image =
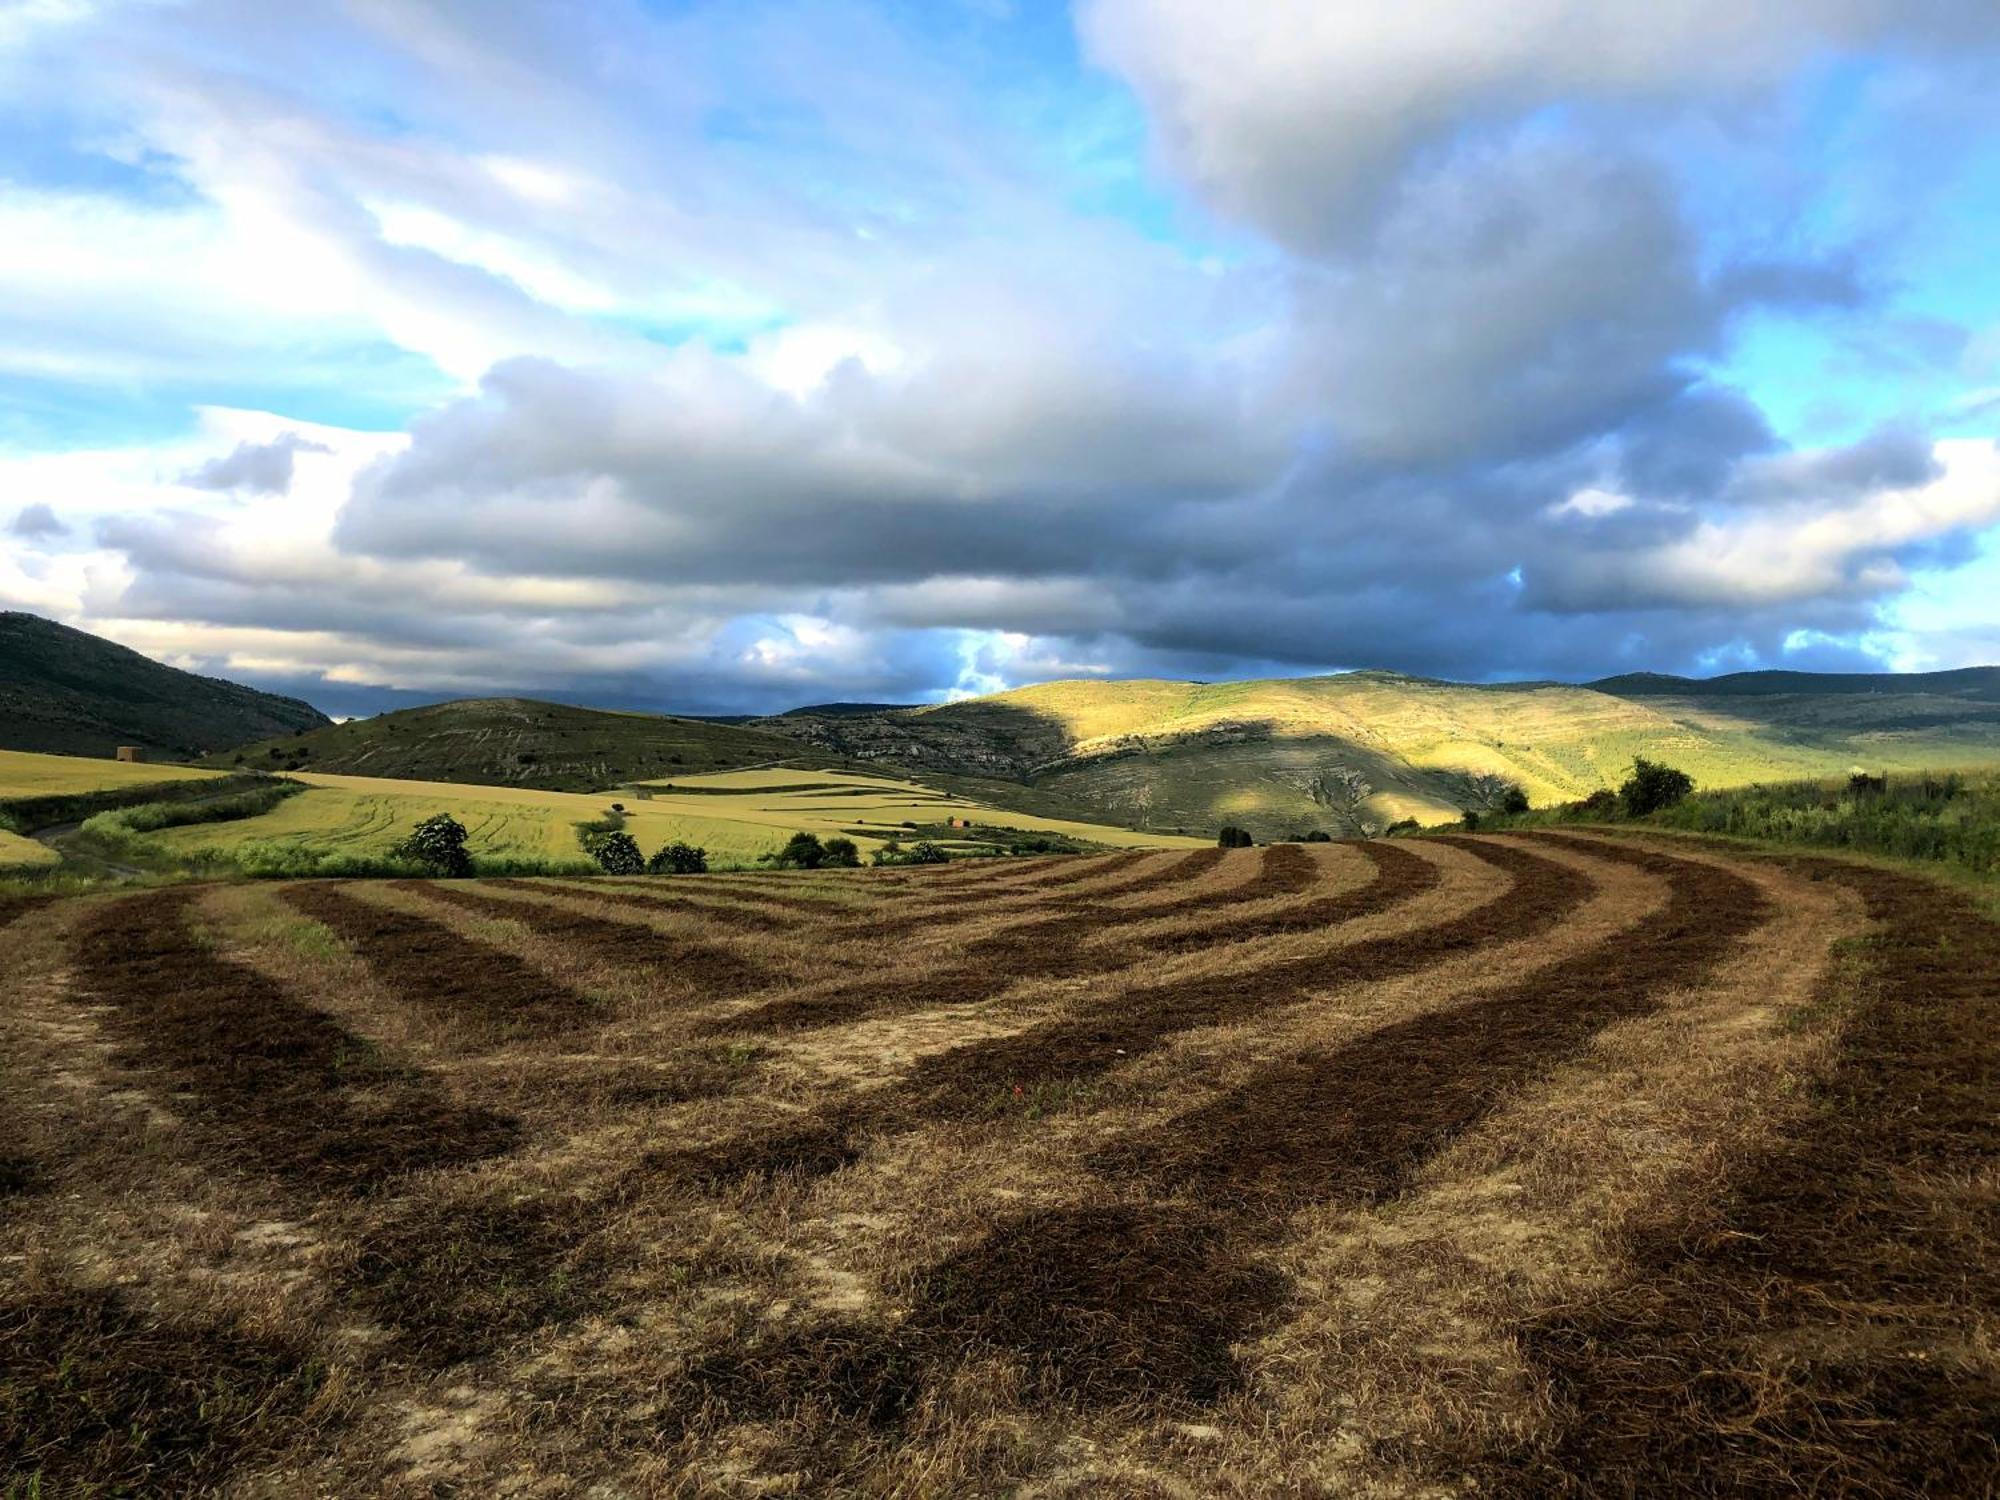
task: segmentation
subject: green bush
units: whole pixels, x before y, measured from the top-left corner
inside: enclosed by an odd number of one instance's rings
[[[1505,815],[1517,816],[1530,812],[1531,804],[1526,792],[1518,786],[1511,786],[1498,798],[1497,811]]]
[[[1254,840],[1248,831],[1232,825],[1223,827],[1218,833],[1218,847],[1228,849],[1253,847]]]
[[[908,863],[923,865],[945,864],[949,857],[943,848],[929,840],[922,840],[911,847],[908,857]]]
[[[1692,778],[1680,770],[1641,758],[1634,758],[1632,775],[1619,787],[1619,799],[1627,816],[1641,817],[1678,805],[1695,789]]]
[[[822,847],[822,863],[826,868],[854,868],[860,865],[858,846],[850,839],[845,837],[833,837],[824,841]]]
[[[774,863],[781,868],[814,869],[821,867],[825,860],[825,850],[817,836],[809,832],[794,833],[776,857]]]
[[[586,845],[586,849],[601,870],[614,875],[636,875],[645,872],[646,861],[638,845],[631,835],[622,831],[613,831],[594,835]]]
[[[892,866],[908,862],[904,848],[898,840],[892,839],[878,846],[871,855],[871,863],[876,866]]]
[[[466,847],[467,829],[448,813],[439,813],[420,822],[406,838],[398,843],[391,852],[393,858],[421,867],[427,874],[451,877],[464,877],[473,874],[472,862]]]
[[[648,873],[672,875],[706,873],[708,867],[705,849],[677,841],[658,850],[647,863]]]

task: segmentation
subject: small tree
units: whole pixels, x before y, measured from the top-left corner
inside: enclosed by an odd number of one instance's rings
[[[1227,849],[1252,847],[1254,841],[1248,831],[1234,825],[1222,827],[1218,837],[1218,846]]]
[[[678,841],[665,846],[654,854],[646,866],[649,873],[674,875],[707,873],[707,863],[705,849]]]
[[[878,866],[890,866],[906,862],[904,849],[899,840],[892,839],[880,845],[871,853],[871,864]]]
[[[450,877],[464,877],[473,874],[471,858],[466,849],[467,829],[448,813],[439,813],[423,820],[392,851],[394,856],[422,866],[432,874]]]
[[[1499,812],[1506,815],[1520,815],[1529,812],[1531,804],[1527,795],[1521,787],[1515,785],[1507,788],[1499,797],[1496,805]]]
[[[777,864],[784,868],[817,869],[824,863],[826,852],[819,839],[813,833],[801,831],[793,835],[778,854]]]
[[[1309,843],[1326,843],[1332,841],[1331,835],[1323,830],[1315,829],[1306,833],[1303,841]]]
[[[1641,758],[1634,758],[1632,775],[1618,788],[1620,801],[1627,816],[1639,817],[1676,805],[1685,799],[1695,788],[1692,778],[1680,770]]]
[[[636,875],[645,872],[646,862],[638,845],[631,835],[622,831],[611,831],[594,835],[585,846],[589,854],[606,873],[617,875]]]
[[[949,857],[941,846],[930,840],[922,840],[913,845],[908,856],[910,863],[922,865],[945,864]]]
[[[834,837],[824,841],[822,848],[822,864],[827,867],[851,868],[859,866],[860,862],[858,847],[852,840],[845,837]]]

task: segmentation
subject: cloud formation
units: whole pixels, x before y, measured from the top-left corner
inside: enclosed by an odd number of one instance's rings
[[[1983,565],[1974,540],[2000,523],[1991,415],[2000,337],[1894,303],[1911,244],[1966,231],[1916,185],[2000,142],[1940,128],[1936,112],[2000,56],[2000,16],[1985,2],[1428,0],[1387,10],[1286,0],[1084,0],[1075,15],[781,0],[725,6],[267,6],[204,0],[171,12],[114,5],[0,38],[0,69],[68,154],[0,204],[1,380],[72,405],[136,386],[205,410],[192,434],[0,451],[0,481],[51,496],[0,573],[0,596],[289,690],[450,692],[524,687],[614,703],[738,710],[833,698],[910,699],[1076,673],[1221,676],[1367,665],[1468,677],[1925,659],[1984,637],[1898,626],[1895,603],[1930,576]],[[1810,339],[1879,351],[1853,418],[1805,430],[1782,354]],[[1912,402],[1884,353],[1918,343],[1963,386],[1936,407]],[[1849,124],[1842,175],[1801,170],[1833,112]],[[1910,197],[1871,210],[1854,183],[1902,180]]]

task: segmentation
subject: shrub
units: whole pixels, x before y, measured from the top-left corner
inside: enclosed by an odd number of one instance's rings
[[[780,851],[775,862],[782,868],[817,869],[824,863],[826,852],[819,839],[813,833],[801,831],[793,835]]]
[[[924,865],[943,864],[947,862],[949,857],[940,846],[929,840],[922,840],[912,846],[908,858],[910,863]]]
[[[871,855],[871,864],[878,866],[890,866],[906,862],[904,849],[899,840],[891,839],[878,846]]]
[[[1236,826],[1225,826],[1220,831],[1218,837],[1218,846],[1227,849],[1252,847],[1254,841],[1248,831]]]
[[[1477,831],[1481,823],[1480,814],[1475,810],[1467,809],[1462,813],[1461,826],[1467,831]]]
[[[1497,810],[1504,815],[1522,815],[1530,811],[1530,801],[1524,790],[1518,786],[1510,786],[1498,797]]]
[[[665,846],[655,853],[647,864],[648,872],[654,874],[699,874],[707,872],[706,850],[683,842],[675,842]]]
[[[472,875],[472,862],[466,847],[467,829],[448,813],[438,813],[420,822],[392,851],[392,857],[418,865],[433,875],[461,877]]]
[[[1581,811],[1596,816],[1610,816],[1616,813],[1620,805],[1618,794],[1607,788],[1599,788],[1575,806]]]
[[[1675,806],[1684,800],[1695,788],[1692,778],[1680,770],[1641,758],[1634,758],[1632,775],[1619,787],[1619,800],[1628,816],[1642,817],[1657,811]]]
[[[1303,841],[1309,843],[1325,843],[1332,842],[1332,836],[1324,830],[1315,829],[1305,834]]]
[[[1856,773],[1850,776],[1848,785],[1850,794],[1857,796],[1876,795],[1885,793],[1887,789],[1887,775],[1873,776],[1866,773]]]
[[[824,841],[822,848],[823,864],[827,867],[851,868],[860,866],[859,850],[851,838],[835,837]]]
[[[1391,823],[1384,831],[1385,836],[1393,837],[1409,833],[1419,832],[1422,826],[1415,818],[1404,818]]]
[[[645,872],[646,862],[638,845],[631,835],[622,831],[613,831],[594,835],[584,847],[602,870],[613,875],[636,875]]]

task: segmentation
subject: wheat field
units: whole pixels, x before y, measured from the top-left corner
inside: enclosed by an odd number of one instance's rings
[[[926,869],[701,878],[191,885],[6,904],[0,1043],[0,1458],[7,1494],[930,1495],[1982,1494],[2000,1484],[1994,1147],[2000,1142],[2000,929],[1919,876],[1825,858],[1753,858],[1692,842],[1540,833],[1233,850],[1155,850]]]

